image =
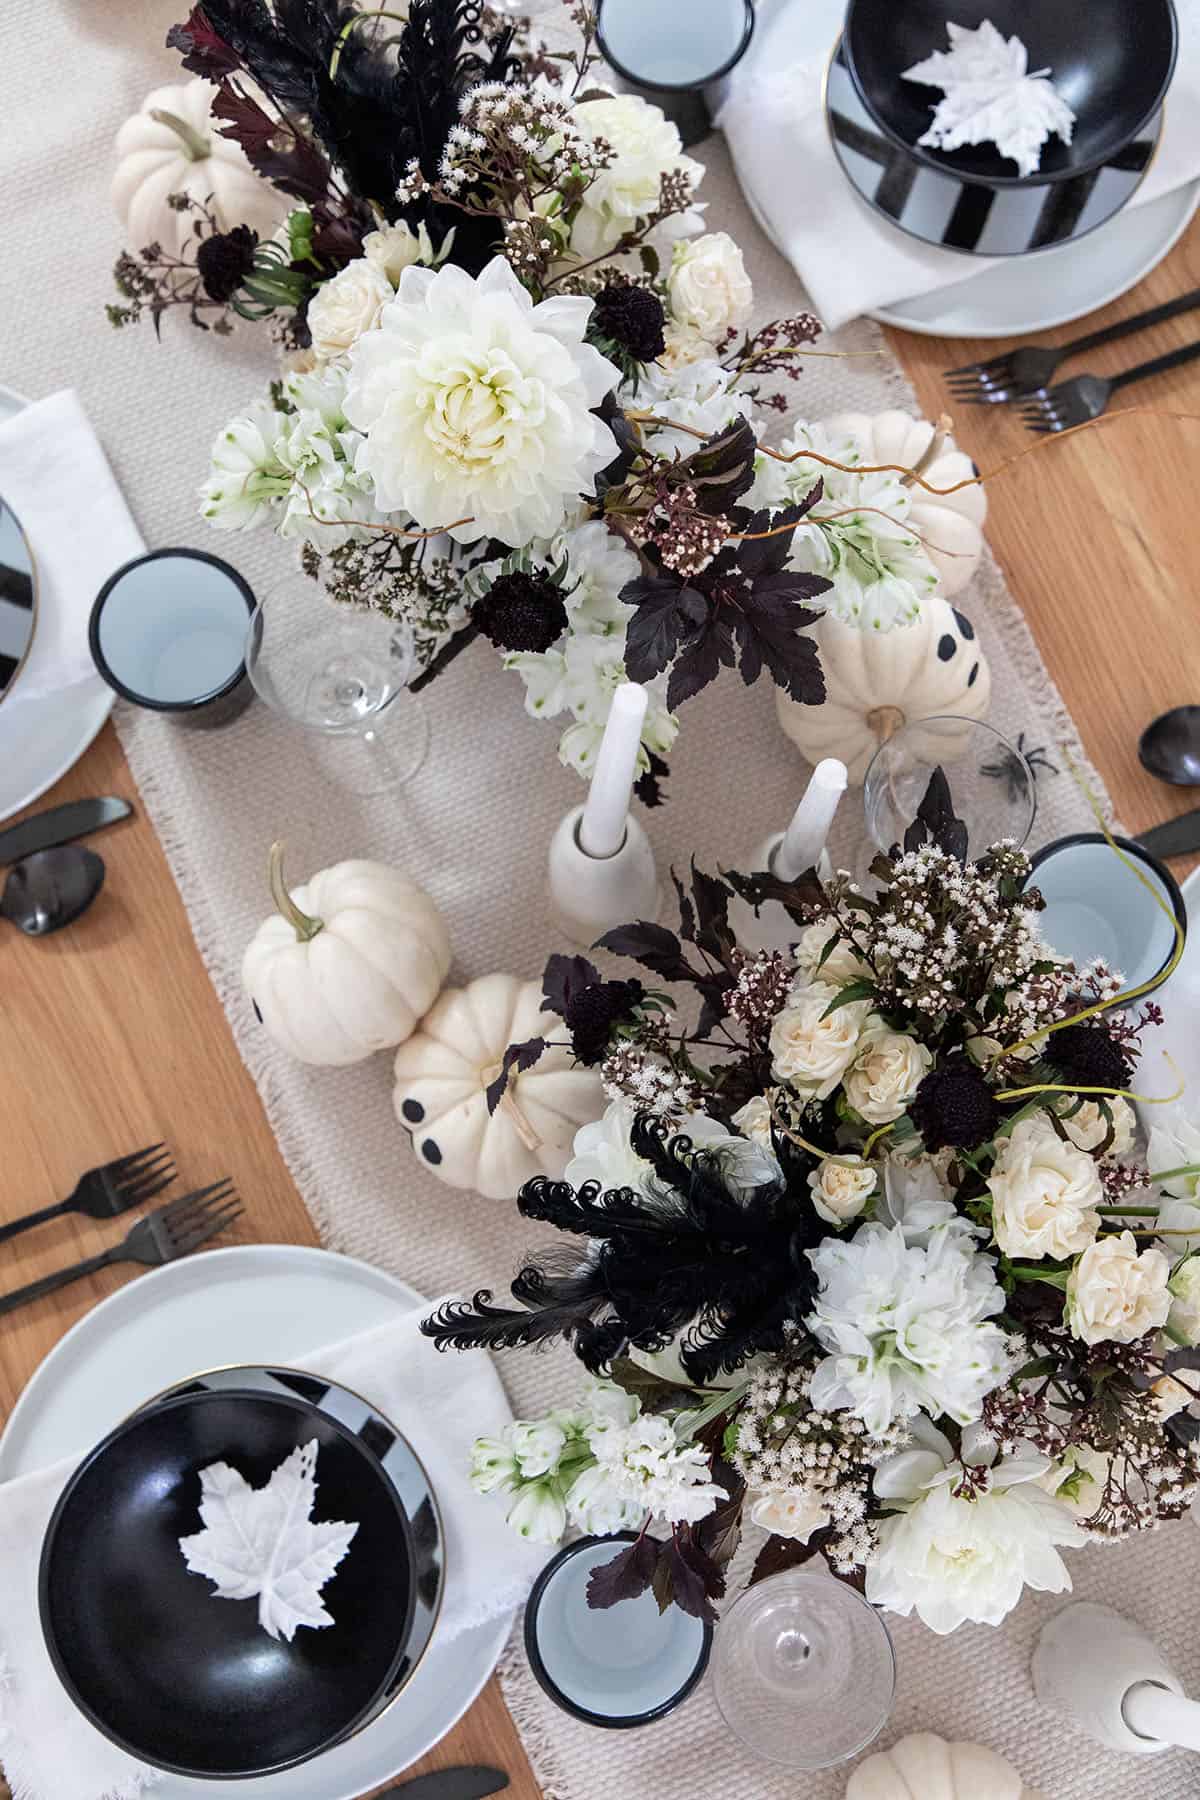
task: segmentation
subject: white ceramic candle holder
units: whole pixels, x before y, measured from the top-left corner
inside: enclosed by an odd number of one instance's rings
[[[1069,1605],[1044,1627],[1031,1663],[1034,1688],[1039,1701],[1105,1747],[1138,1755],[1153,1755],[1180,1744],[1200,1749],[1200,1704],[1187,1698],[1180,1682],[1152,1641],[1132,1622],[1105,1605],[1083,1602]]]
[[[824,759],[817,766],[785,832],[777,833],[758,846],[748,861],[748,872],[770,871],[783,880],[793,880],[813,866],[824,880],[833,872],[824,845],[848,781],[847,767],[836,759]],[[731,903],[729,917],[738,940],[748,949],[785,949],[800,936],[800,929],[777,901],[767,901],[757,911],[739,898]]]
[[[644,830],[632,815],[627,816],[624,840],[615,853],[606,857],[591,857],[582,848],[578,838],[585,808],[578,806],[565,816],[552,839],[549,856],[549,883],[551,903],[559,927],[573,943],[588,948],[609,929],[642,919],[654,920],[660,905],[659,885],[653,854]]]

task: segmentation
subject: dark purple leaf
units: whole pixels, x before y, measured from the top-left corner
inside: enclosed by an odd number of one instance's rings
[[[717,1614],[712,1602],[723,1597],[726,1584],[723,1572],[709,1555],[696,1543],[688,1526],[678,1527],[674,1537],[662,1545],[661,1560],[669,1566],[672,1600],[684,1612],[714,1625],[717,1621]]]
[[[718,1569],[725,1569],[736,1552],[740,1543],[742,1514],[746,1491],[746,1484],[731,1465],[719,1458],[713,1465],[712,1479],[725,1488],[729,1497],[693,1528],[696,1543]]]
[[[269,147],[272,141],[282,130],[278,119],[269,114],[252,98],[228,83],[222,83],[212,102],[212,115],[228,122],[220,134],[237,142],[251,161]]]
[[[695,943],[696,922],[693,905],[681,881],[673,868],[671,868],[671,879],[675,889],[679,908],[681,936],[686,941]]]
[[[680,981],[691,979],[695,973],[686,960],[679,938],[667,928],[648,921],[640,921],[624,926],[618,927],[604,935],[595,946],[634,960],[667,980]]]
[[[697,490],[699,510],[710,514],[723,514],[754,485],[757,448],[754,430],[747,419],[741,417],[723,432],[706,442],[683,460],[682,470]]]
[[[930,842],[961,863],[966,863],[968,840],[967,826],[954,813],[950,787],[944,771],[940,765],[934,769],[914,820],[905,832],[904,845],[905,852],[915,850]]]
[[[621,600],[637,609],[627,625],[625,663],[629,679],[639,682],[649,681],[668,667],[682,646],[690,642],[703,627],[708,616],[708,602],[694,589],[680,584],[679,579],[639,577],[625,585],[620,594]]]
[[[732,667],[734,657],[732,633],[727,623],[711,617],[707,629],[685,648],[671,668],[667,691],[667,705],[672,711],[716,679],[722,663]]]
[[[663,805],[667,797],[663,792],[662,783],[669,777],[669,767],[665,760],[652,750],[647,750],[649,766],[639,777],[635,783],[633,791],[638,800],[650,810]]]
[[[521,1073],[534,1066],[546,1048],[546,1040],[540,1036],[517,1044],[510,1044],[505,1050],[500,1072],[493,1082],[486,1088],[485,1095],[489,1113],[494,1113],[506,1091],[511,1071],[514,1067]]]
[[[819,704],[825,700],[825,683],[816,643],[798,633],[797,626],[814,617],[808,609],[796,605],[793,618],[780,617],[774,605],[745,611],[737,623],[741,648],[740,672],[745,683],[751,685],[764,665],[777,685],[788,693],[792,699],[803,704]]]
[[[313,253],[321,262],[343,265],[361,256],[364,231],[363,221],[342,215],[330,213],[324,206],[316,206],[313,211],[314,225],[312,241]]]
[[[1164,1431],[1179,1444],[1185,1446],[1194,1444],[1200,1436],[1200,1420],[1185,1412],[1179,1412],[1165,1422]]]
[[[747,1582],[747,1586],[805,1564],[817,1554],[829,1533],[825,1531],[818,1531],[806,1542],[774,1535],[769,1538],[757,1557]]]
[[[284,193],[309,202],[321,202],[328,193],[331,166],[317,144],[291,123],[282,123],[264,110],[256,101],[225,81],[211,105],[214,115],[227,121],[221,134],[238,142],[255,170]]]
[[[801,929],[809,923],[813,908],[825,909],[827,902],[815,871],[806,871],[794,881],[785,881],[768,870],[745,875],[732,871],[723,871],[724,878],[739,896],[757,911],[767,901],[777,901]]]
[[[193,7],[186,21],[171,27],[166,38],[166,46],[181,51],[183,69],[218,84],[223,77],[241,67],[239,57],[212,26],[202,6]]]
[[[660,1540],[644,1535],[606,1563],[593,1568],[586,1589],[587,1605],[593,1609],[606,1609],[624,1601],[636,1599],[650,1587],[655,1575],[663,1546]]]
[[[692,890],[698,924],[696,940],[698,946],[719,961],[724,961],[733,943],[733,934],[728,921],[728,908],[732,893],[722,880],[697,868],[694,859],[691,864]]]
[[[729,1014],[728,995],[736,985],[736,979],[732,973],[723,970],[698,980],[696,984],[703,998],[703,1003],[697,1024],[697,1035],[705,1038],[720,1021]]]
[[[1180,1370],[1200,1370],[1200,1347],[1178,1347],[1168,1352],[1163,1358],[1162,1365],[1165,1373],[1173,1374]]]
[[[603,978],[598,968],[586,957],[554,954],[547,961],[543,977],[543,1007],[564,1017],[573,998],[585,988],[602,983]]]

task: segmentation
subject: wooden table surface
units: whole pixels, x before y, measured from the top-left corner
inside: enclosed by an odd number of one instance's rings
[[[252,1234],[258,1241],[315,1244],[316,1235],[282,1160],[200,959],[161,847],[139,807],[137,817],[102,838],[110,879],[102,901],[76,926],[39,943],[6,931],[0,987],[0,1093],[3,1097],[4,1175],[0,1219],[46,1205],[70,1192],[81,1170],[169,1135],[183,1180],[195,1186],[228,1172],[254,1201]],[[1200,600],[1197,593],[1200,424],[1138,417],[1048,445],[990,483],[989,539],[1125,825],[1136,831],[1182,810],[1192,797],[1155,784],[1136,763],[1136,739],[1146,720],[1169,705],[1200,701]],[[6,1412],[40,1360],[67,1328],[133,1273],[119,1268],[80,1283],[6,1318],[0,1334],[0,1409]],[[488,1761],[510,1771],[512,1800],[537,1800],[538,1791],[495,1681],[422,1767]],[[113,1243],[129,1221],[104,1226],[69,1216],[5,1246],[3,1287],[15,1286]],[[939,372],[1004,346],[893,333],[891,339],[931,417],[949,406]],[[1088,323],[1090,328],[1200,285],[1200,222],[1146,283]],[[110,725],[75,769],[38,806],[102,792],[138,796]],[[1006,409],[962,408],[955,422],[959,440],[985,472],[1030,441]],[[1200,312],[1092,356],[1086,365],[1102,374],[1200,337]],[[1200,413],[1200,362],[1125,395],[1127,402]],[[1065,342],[1074,332],[1065,327],[1040,341]],[[229,1241],[251,1241],[245,1221]]]

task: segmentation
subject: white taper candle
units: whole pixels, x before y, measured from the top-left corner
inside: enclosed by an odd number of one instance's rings
[[[1125,1722],[1140,1736],[1200,1752],[1200,1702],[1153,1683],[1141,1682],[1131,1688],[1125,1697],[1122,1709]]]
[[[784,880],[794,880],[807,869],[816,867],[825,844],[832,822],[848,783],[848,772],[845,764],[836,759],[823,759],[816,767],[775,855],[773,871]]]
[[[624,840],[648,697],[643,686],[626,682],[615,691],[579,829],[579,847],[592,858],[608,858],[618,853]]]

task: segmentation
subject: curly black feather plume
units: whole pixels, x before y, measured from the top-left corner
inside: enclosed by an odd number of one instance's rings
[[[761,1350],[782,1348],[787,1330],[810,1310],[817,1282],[804,1251],[818,1243],[824,1229],[811,1207],[784,1179],[742,1192],[728,1182],[720,1156],[668,1132],[660,1121],[639,1115],[631,1132],[632,1147],[654,1170],[643,1191],[626,1188],[602,1191],[593,1182],[578,1188],[540,1177],[524,1186],[517,1200],[523,1214],[590,1241],[587,1253],[553,1252],[525,1265],[511,1287],[523,1311],[505,1311],[490,1305],[491,1294],[476,1295],[473,1307],[451,1302],[421,1327],[441,1347],[509,1347],[566,1338],[589,1368],[598,1372],[631,1347],[653,1352],[684,1331],[680,1355],[691,1377],[704,1384],[722,1370],[731,1372]]]

